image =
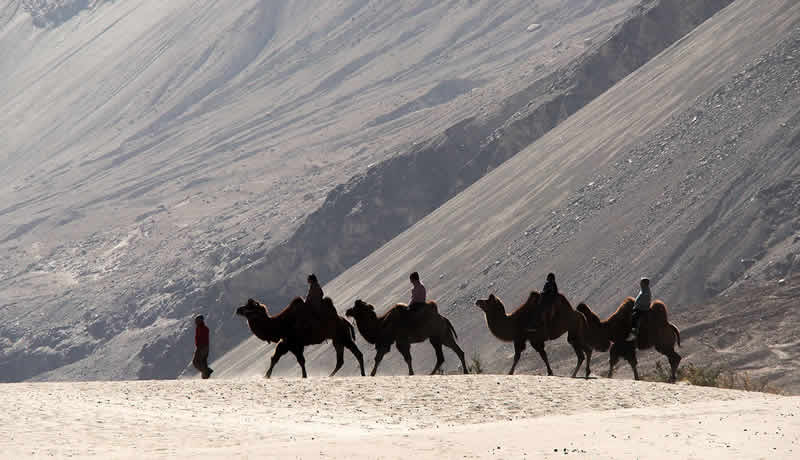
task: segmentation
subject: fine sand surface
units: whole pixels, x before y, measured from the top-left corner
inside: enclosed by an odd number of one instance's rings
[[[588,380],[530,376],[473,375],[358,378],[262,379],[0,384],[0,430],[0,450],[5,458],[39,457],[108,458],[224,458],[232,457],[327,458],[538,458],[573,456],[588,458],[794,458],[800,449],[800,398],[697,387],[602,379]]]

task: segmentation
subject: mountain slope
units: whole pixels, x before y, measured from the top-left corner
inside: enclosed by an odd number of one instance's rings
[[[242,293],[261,299],[275,310],[282,307],[294,296],[303,291],[306,273],[314,271],[323,280],[335,276],[420,219],[460,191],[534,141],[719,10],[730,4],[730,0],[654,0],[645,2],[633,9],[623,22],[615,26],[609,37],[589,49],[568,65],[536,81],[526,88],[498,102],[484,114],[462,120],[438,135],[419,143],[408,152],[375,165],[330,192],[320,209],[311,214],[287,241],[268,251],[256,262],[245,266],[230,277],[208,289],[201,298],[201,303],[225,306],[242,300]],[[223,341],[220,351],[238,342],[243,332],[237,321],[226,320],[224,315],[215,332]],[[186,299],[191,304],[198,300]]]
[[[496,104],[497,108],[480,117],[468,118],[446,129],[443,133],[421,143],[410,151],[374,166],[331,191],[320,209],[311,214],[290,239],[266,253],[263,259],[227,280],[218,290],[226,298],[237,298],[236,292],[245,291],[269,303],[286,301],[304,289],[305,272],[313,271],[324,279],[335,276],[416,222],[462,190],[524,148],[715,13],[729,4],[730,0],[667,0],[646,2],[615,28],[608,39],[585,53],[574,62],[533,83],[528,87]]]
[[[795,371],[800,360],[800,330],[797,326],[797,301],[800,296],[800,276],[796,275],[790,278],[765,282],[746,282],[729,290],[707,303],[689,308],[674,319],[687,326],[681,331],[686,362],[707,363],[724,368],[732,368],[746,372],[754,379],[767,379],[771,386],[789,394],[800,394],[800,382]]]
[[[173,376],[184,360],[168,349],[187,345],[191,314],[217,304],[204,290],[256,261],[295,230],[333,188],[375,163],[395,155],[417,140],[428,138],[515,92],[581,53],[586,38],[603,38],[635,0],[452,1],[328,0],[246,0],[241,2],[128,0],[122,1],[1,0],[0,9],[0,189],[0,338],[0,379],[21,380],[83,360],[82,364],[64,371],[62,378]],[[150,367],[163,362],[165,353],[174,360],[163,371]]]
[[[441,311],[453,321],[467,353],[478,352],[497,367],[504,367],[511,348],[490,337],[473,299],[496,291],[509,308],[521,301],[529,289],[539,289],[546,272],[556,271],[561,288],[574,303],[584,300],[602,313],[608,313],[624,295],[634,294],[638,277],[647,273],[654,281],[654,292],[677,313],[688,303],[697,304],[744,278],[775,276],[768,268],[796,249],[796,180],[800,158],[796,154],[798,87],[796,56],[800,7],[796,2],[738,0],[517,155],[326,286],[326,290],[343,309],[359,297],[382,306],[407,298],[407,273],[418,268],[423,274],[431,297],[439,300]],[[217,362],[217,368],[229,368],[231,374],[262,372],[265,347],[251,339]],[[322,372],[330,366],[330,352],[323,347],[311,352],[311,368]],[[422,348],[415,358],[418,368],[428,366],[433,355]],[[403,372],[397,356],[382,366],[383,372]],[[296,365],[288,359],[281,368],[293,374]],[[748,260],[746,270],[728,270]],[[538,359],[528,355],[527,366],[538,364]]]

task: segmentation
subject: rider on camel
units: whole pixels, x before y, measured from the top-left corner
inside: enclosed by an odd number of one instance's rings
[[[552,308],[552,304],[559,294],[554,273],[549,273],[546,278],[546,282],[543,287],[538,306],[541,312],[541,317],[544,329],[547,331],[555,313]]]
[[[648,278],[644,277],[640,281],[640,291],[635,300],[632,315],[632,327],[626,341],[634,341],[637,339],[639,331],[639,327],[642,314],[650,310],[651,300],[650,282]]]
[[[322,303],[324,294],[315,274],[309,274],[307,280],[309,285],[309,289],[306,297],[305,302],[312,314],[317,318],[321,317]]]
[[[426,304],[426,289],[424,285],[420,282],[420,278],[418,272],[411,273],[409,278],[412,285],[411,298],[409,305],[409,310],[414,311],[420,308]]]

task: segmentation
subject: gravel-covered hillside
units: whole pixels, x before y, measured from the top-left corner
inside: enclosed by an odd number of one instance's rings
[[[202,310],[218,325],[218,299],[206,290],[261,259],[267,251],[288,238],[337,185],[463,119],[477,115],[579,55],[590,38],[600,42],[625,15],[636,0],[447,1],[333,0],[248,0],[233,2],[206,0],[29,1],[0,0],[0,272],[0,380],[26,379],[75,363],[73,367],[40,378],[150,377],[175,375],[184,363],[191,315]]]
[[[655,296],[663,299],[677,316],[690,305],[698,305],[749,278],[775,282],[797,269],[798,233],[798,136],[800,5],[792,1],[737,1],[528,147],[328,285],[327,290],[343,309],[359,297],[381,307],[408,297],[407,272],[421,270],[431,297],[439,300],[440,310],[454,322],[468,355],[476,351],[497,371],[509,365],[511,349],[489,335],[482,314],[474,305],[475,298],[495,292],[511,307],[520,303],[530,289],[540,289],[547,271],[557,272],[560,287],[575,304],[584,300],[603,315],[609,313],[625,295],[635,295],[639,276],[650,275]],[[264,365],[264,345],[252,339],[216,364],[236,372],[260,372]],[[312,368],[327,369],[331,355],[325,347],[313,352]],[[428,366],[433,355],[423,344],[415,357],[418,366]],[[395,355],[383,372],[403,372],[404,366]],[[527,368],[539,368],[539,359],[530,353],[524,361]],[[287,359],[282,370],[293,373],[295,364]],[[764,336],[764,343],[788,344],[778,340]],[[751,333],[745,320],[737,333]],[[560,374],[573,363],[561,360]],[[680,328],[692,327],[679,321]]]

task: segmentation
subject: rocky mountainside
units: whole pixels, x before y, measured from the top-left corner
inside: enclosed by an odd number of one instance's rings
[[[26,1],[0,0],[0,189],[0,379],[174,376],[184,364],[191,315],[201,310],[214,318],[218,304],[228,308],[232,299],[217,299],[223,281],[263,260],[270,249],[288,239],[336,186],[466,118],[475,117],[580,55],[592,40],[601,43],[637,0],[446,1],[338,0],[247,0],[230,3],[211,0]]]
[[[788,394],[800,394],[800,380],[796,375],[797,364],[800,360],[800,330],[797,326],[797,300],[800,296],[800,277],[796,275],[790,277],[762,282],[746,281],[728,290],[707,303],[691,307],[675,316],[675,320],[684,325],[682,332],[684,358],[686,362],[710,364],[724,369],[731,368],[747,373],[752,379],[768,381],[771,386]]]
[[[325,279],[336,275],[415,223],[462,190],[537,139],[728,4],[732,0],[686,1],[647,1],[616,27],[608,39],[585,53],[573,63],[548,75],[498,104],[495,111],[463,120],[431,139],[423,141],[411,151],[374,166],[331,191],[320,209],[311,214],[287,242],[266,253],[262,261],[227,282],[234,284],[235,290],[247,289],[268,301],[285,301],[303,290],[305,272],[314,270]]]
[[[423,273],[431,297],[439,300],[440,310],[454,322],[467,354],[478,353],[495,368],[505,368],[512,349],[491,337],[473,301],[494,291],[510,308],[521,302],[530,289],[539,289],[548,270],[559,274],[559,286],[575,304],[583,300],[605,315],[626,295],[635,294],[638,278],[645,273],[654,280],[654,291],[677,315],[748,280],[776,281],[797,269],[798,233],[798,132],[800,7],[796,2],[738,0],[503,164],[326,286],[326,290],[343,309],[359,297],[382,306],[407,298],[407,273],[416,268]],[[216,364],[233,374],[263,371],[265,346],[251,338]],[[325,371],[331,363],[329,349],[313,349],[310,367]],[[415,358],[418,367],[430,365],[432,356],[423,344]],[[383,372],[402,372],[404,367],[395,355]],[[538,370],[538,357],[528,355],[524,365]],[[282,371],[295,372],[294,363],[287,359]],[[560,373],[572,364],[564,360]],[[751,325],[739,324],[743,332]]]
[[[419,144],[409,152],[376,165],[330,192],[320,209],[311,214],[288,241],[267,252],[262,259],[211,289],[208,298],[241,300],[243,291],[279,309],[304,290],[305,273],[314,272],[324,280],[340,273],[406,229],[557,125],[731,2],[727,0],[692,1],[668,0],[644,2],[616,27],[607,39],[588,50],[575,61],[533,83],[528,87],[495,105],[491,111],[463,120],[436,136]],[[240,337],[240,326],[235,322],[232,327],[218,328],[218,334],[224,337]]]
[[[21,0],[21,5],[24,11],[29,13],[35,26],[40,27],[56,26],[67,21],[84,10],[94,8],[104,1],[109,0]]]

